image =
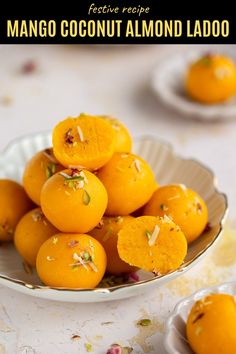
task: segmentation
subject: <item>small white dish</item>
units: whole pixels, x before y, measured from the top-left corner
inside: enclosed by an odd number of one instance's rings
[[[159,184],[182,183],[196,191],[205,199],[209,212],[209,221],[212,227],[209,231],[204,233],[200,238],[190,245],[185,261],[178,270],[163,276],[155,276],[151,273],[139,271],[140,281],[133,283],[126,283],[105,288],[87,289],[79,289],[53,288],[45,286],[41,283],[35,271],[31,274],[26,273],[22,265],[22,260],[14,248],[12,244],[2,244],[0,247],[0,284],[4,285],[16,290],[33,296],[60,301],[77,302],[94,302],[116,300],[137,295],[156,287],[160,286],[185,272],[204,257],[219,237],[223,229],[223,225],[227,210],[227,199],[225,195],[217,190],[215,176],[209,169],[197,161],[192,159],[185,159],[177,156],[169,145],[159,140],[155,137],[144,137],[134,141],[134,152],[141,156],[148,161],[155,174]],[[45,148],[51,146],[51,133],[40,133],[33,135],[21,138],[10,144],[7,148],[0,156],[0,178],[9,178],[17,181],[21,181],[23,171],[26,161],[33,156],[36,152]]]
[[[188,343],[186,337],[186,323],[188,315],[192,307],[196,301],[202,298],[211,293],[223,293],[227,294],[236,295],[236,282],[231,282],[229,283],[225,283],[221,285],[206,288],[199,290],[192,295],[180,301],[176,306],[174,310],[169,317],[166,323],[166,329],[164,339],[164,344],[166,351],[170,354],[194,354]]]
[[[198,50],[198,51],[179,53],[161,59],[156,66],[151,75],[151,88],[159,100],[168,107],[184,116],[187,119],[195,118],[210,121],[215,120],[236,118],[236,96],[229,100],[223,103],[207,105],[195,101],[188,97],[185,91],[184,83],[186,71],[190,64],[206,53],[208,50]],[[236,59],[234,51],[224,50],[225,54],[235,59]]]

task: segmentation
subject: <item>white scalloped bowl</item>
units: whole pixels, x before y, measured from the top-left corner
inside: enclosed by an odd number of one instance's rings
[[[185,92],[184,83],[186,71],[190,64],[206,53],[207,50],[200,49],[200,50],[185,52],[180,54],[178,53],[164,58],[157,64],[152,73],[151,80],[151,86],[153,91],[159,100],[167,107],[179,113],[187,119],[195,118],[208,121],[216,120],[235,119],[236,115],[236,96],[224,102],[216,104],[203,104],[189,98]],[[235,59],[236,59],[234,50],[222,48],[220,52]]]
[[[169,354],[194,354],[187,341],[186,334],[186,323],[188,315],[191,309],[195,302],[206,296],[211,293],[223,293],[227,294],[236,295],[236,282],[231,282],[229,283],[225,283],[217,286],[213,286],[208,288],[204,288],[199,290],[190,296],[180,301],[176,306],[174,310],[170,315],[166,323],[166,327],[164,340],[164,344],[165,348]]]
[[[77,289],[55,288],[44,286],[40,281],[35,271],[31,274],[26,273],[22,265],[22,260],[14,248],[12,244],[2,244],[0,248],[0,283],[18,291],[34,296],[61,301],[78,302],[94,302],[114,300],[131,297],[160,286],[178,276],[189,269],[203,257],[219,237],[222,231],[224,221],[227,209],[227,197],[216,189],[216,180],[212,172],[206,167],[197,161],[190,159],[184,159],[174,154],[172,148],[167,144],[153,137],[144,137],[135,141],[134,146],[134,152],[148,161],[152,168],[159,184],[180,183],[185,184],[200,194],[206,202],[209,210],[209,221],[212,226],[211,230],[205,233],[189,247],[187,256],[184,262],[179,269],[164,276],[155,276],[151,273],[139,271],[140,281],[134,283],[122,284],[107,288],[85,289]],[[32,157],[36,152],[45,148],[51,146],[51,137],[50,133],[40,133],[19,139],[10,144],[7,148],[0,156],[0,178],[9,178],[14,180],[21,181],[23,171],[26,161]]]

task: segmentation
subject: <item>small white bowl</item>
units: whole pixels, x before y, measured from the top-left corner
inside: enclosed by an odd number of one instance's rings
[[[189,246],[188,252],[184,262],[179,269],[163,276],[155,276],[151,273],[144,272],[140,272],[140,281],[133,283],[126,283],[106,288],[84,289],[53,288],[42,285],[35,271],[31,274],[26,273],[22,266],[22,261],[11,243],[0,246],[0,283],[18,291],[34,296],[61,301],[78,302],[94,302],[116,300],[137,295],[167,282],[180,275],[189,269],[201,259],[213,245],[220,235],[222,231],[227,209],[227,199],[225,195],[217,190],[215,176],[209,169],[197,161],[190,159],[185,159],[177,156],[169,145],[153,137],[144,137],[135,141],[134,146],[134,152],[147,160],[154,172],[159,184],[180,183],[185,184],[200,194],[206,202],[209,210],[209,221],[212,226],[211,230],[205,233],[197,240]],[[41,133],[30,136],[24,137],[13,142],[7,148],[0,156],[0,178],[9,178],[14,180],[21,181],[23,171],[26,161],[30,158],[38,151],[51,146],[51,137],[50,133]]]
[[[195,118],[208,121],[215,120],[236,118],[236,96],[229,100],[218,104],[204,104],[195,101],[188,97],[185,91],[184,82],[187,69],[191,63],[206,53],[206,50],[200,50],[196,51],[185,52],[181,54],[176,54],[166,57],[164,57],[159,61],[151,75],[151,86],[153,91],[159,100],[168,107],[184,116],[187,119]],[[226,55],[233,57],[233,55],[236,60],[234,51],[227,50],[229,51],[224,50]]]
[[[230,294],[236,296],[236,282],[231,282],[229,283],[225,283],[221,285],[206,288],[199,290],[192,295],[180,301],[176,306],[174,310],[171,314],[166,323],[166,327],[164,339],[164,344],[166,351],[170,354],[194,354],[187,341],[185,330],[186,332],[186,323],[188,315],[192,307],[196,301],[202,298],[211,293],[223,293]]]

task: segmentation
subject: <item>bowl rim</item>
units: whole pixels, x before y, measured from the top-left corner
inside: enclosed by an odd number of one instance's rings
[[[176,159],[193,162],[201,166],[201,168],[206,170],[211,175],[213,183],[214,193],[222,196],[224,201],[224,211],[221,219],[219,223],[219,229],[209,244],[190,260],[176,270],[170,272],[164,275],[156,275],[152,278],[135,282],[117,285],[105,288],[77,288],[55,287],[30,284],[24,281],[10,277],[0,273],[0,278],[6,282],[13,283],[16,285],[32,290],[38,291],[47,290],[54,290],[58,292],[93,292],[106,294],[110,294],[115,292],[119,292],[126,288],[146,287],[144,286],[149,283],[155,284],[158,280],[163,279],[167,280],[177,276],[180,273],[184,273],[195,265],[219,238],[223,231],[224,224],[226,220],[229,208],[227,195],[218,189],[217,180],[213,170],[197,159],[183,157],[179,154],[176,153],[172,145],[168,142],[154,134],[146,134],[134,138],[134,142],[150,141],[154,142],[158,142],[167,147],[167,148],[173,155]],[[43,131],[24,135],[9,142],[7,146],[0,152],[0,159],[6,155],[10,149],[25,139],[33,139],[40,135],[45,137],[52,135],[50,130]]]
[[[173,354],[180,354],[180,352],[178,351],[170,345],[169,340],[169,336],[173,327],[173,321],[176,316],[180,313],[182,308],[186,307],[189,303],[197,301],[195,300],[199,295],[199,297],[203,297],[210,293],[215,293],[213,292],[222,293],[225,291],[224,288],[236,288],[236,281],[230,281],[228,282],[222,283],[217,285],[213,285],[209,287],[202,287],[194,292],[188,296],[183,298],[177,302],[174,308],[166,320],[164,326],[164,332],[163,343],[165,348],[168,353]]]

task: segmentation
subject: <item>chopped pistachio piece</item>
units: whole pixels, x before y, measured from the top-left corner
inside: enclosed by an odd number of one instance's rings
[[[88,205],[89,204],[91,199],[90,196],[86,190],[84,190],[83,193],[83,203],[84,205]]]
[[[147,229],[145,233],[149,241],[149,239],[150,239],[152,235],[150,231],[148,230]]]
[[[150,319],[142,319],[140,320],[139,320],[137,324],[140,326],[148,326],[152,324],[150,323],[152,323]]]
[[[89,261],[91,257],[89,253],[88,252],[84,252],[83,257],[85,261]]]
[[[92,344],[88,343],[85,343],[85,348],[87,352],[92,352],[93,351]]]

